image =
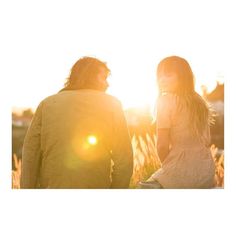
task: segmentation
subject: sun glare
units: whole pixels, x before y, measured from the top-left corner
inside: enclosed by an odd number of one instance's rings
[[[148,107],[152,108],[154,106],[157,96],[157,92],[156,87],[152,87],[152,81],[150,82],[149,80],[150,84],[147,81],[145,88],[140,84],[130,85],[128,84],[125,89],[123,85],[124,84],[112,84],[111,82],[111,87],[109,88],[108,93],[118,98],[121,102],[124,110],[126,110],[132,108],[137,108],[142,110],[144,107]],[[140,80],[142,79],[141,77]]]
[[[90,145],[96,145],[97,143],[97,138],[93,135],[89,135],[91,136],[88,136],[87,140]]]

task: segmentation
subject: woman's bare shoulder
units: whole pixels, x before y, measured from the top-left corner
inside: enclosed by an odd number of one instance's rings
[[[159,106],[176,106],[176,105],[178,101],[178,96],[176,94],[170,93],[166,93],[164,94],[163,94],[159,97],[158,102]]]

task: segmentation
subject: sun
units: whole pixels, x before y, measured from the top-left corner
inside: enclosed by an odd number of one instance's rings
[[[124,84],[119,84],[117,83],[113,86],[112,82],[111,85],[108,91],[108,93],[118,98],[121,102],[124,110],[131,108],[137,108],[141,109],[144,107],[148,107],[152,108],[155,104],[157,97],[157,95],[158,91],[157,91],[155,86],[153,86],[153,83],[146,83],[145,86],[142,83],[132,84],[127,83],[125,89],[123,85]]]

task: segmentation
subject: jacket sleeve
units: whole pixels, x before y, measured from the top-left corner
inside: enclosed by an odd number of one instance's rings
[[[39,173],[41,154],[41,134],[42,112],[42,103],[40,103],[37,109],[29,127],[24,140],[22,155],[22,162],[21,183],[21,188],[27,188],[25,189],[32,188],[36,188]]]
[[[112,158],[114,163],[112,175],[112,181],[111,188],[128,188],[133,171],[133,154],[131,142],[129,133],[126,120],[120,103],[119,104],[119,105],[116,112],[115,111],[114,124],[114,135],[112,141]]]

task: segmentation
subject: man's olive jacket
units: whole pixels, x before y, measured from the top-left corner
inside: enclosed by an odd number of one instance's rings
[[[133,156],[130,138],[126,122],[121,104],[117,99],[103,92],[87,89],[82,90],[69,90],[60,92],[45,99],[40,103],[32,120],[24,141],[22,159],[21,188],[128,188],[133,169]]]

